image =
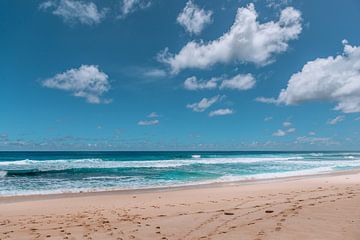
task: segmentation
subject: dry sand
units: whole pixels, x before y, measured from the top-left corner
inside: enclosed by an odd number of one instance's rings
[[[289,178],[280,180],[203,186],[177,189],[117,192],[91,193],[21,197],[0,198],[0,239],[250,239],[254,240],[267,239],[342,239],[360,239],[360,172],[351,171],[346,173],[298,178]]]

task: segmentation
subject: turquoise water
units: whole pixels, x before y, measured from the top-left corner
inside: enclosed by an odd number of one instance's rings
[[[91,191],[118,189],[135,189],[173,186],[254,179],[262,179],[322,173],[356,168],[360,168],[360,152],[0,152],[0,196],[57,193],[68,192]]]

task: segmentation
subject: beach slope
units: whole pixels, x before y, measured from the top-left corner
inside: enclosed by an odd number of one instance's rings
[[[134,191],[125,191],[18,197],[0,198],[0,239],[245,239],[325,239],[360,239],[360,172],[350,171],[346,173],[285,179],[273,181],[262,181],[212,185],[173,189]]]

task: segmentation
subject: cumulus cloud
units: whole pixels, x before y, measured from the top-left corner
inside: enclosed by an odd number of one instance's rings
[[[144,9],[150,6],[151,5],[151,1],[149,0],[122,0],[120,11],[120,18],[124,18],[131,13],[132,13],[138,10]]]
[[[231,78],[223,80],[223,81],[220,86],[220,89],[228,89],[243,90],[247,90],[252,89],[255,85],[256,81],[252,74],[239,74]]]
[[[210,117],[217,116],[221,116],[233,114],[233,110],[228,108],[224,108],[222,109],[218,109],[210,112],[209,115]]]
[[[253,4],[249,4],[247,7],[239,8],[234,22],[230,30],[216,40],[206,42],[202,41],[198,42],[192,41],[188,43],[182,48],[178,54],[172,54],[166,49],[158,54],[158,60],[169,65],[173,73],[177,73],[182,70],[188,68],[195,68],[204,69],[218,63],[226,64],[232,62],[243,63],[247,62],[254,63],[258,65],[265,65],[273,61],[273,55],[284,52],[288,49],[288,42],[298,37],[302,30],[301,21],[301,12],[291,7],[288,7],[281,11],[279,20],[277,22],[271,21],[264,23],[257,22],[257,13]]]
[[[270,121],[274,118],[270,116],[266,117],[264,119],[265,123],[266,122]]]
[[[53,14],[62,18],[64,22],[71,24],[79,23],[87,25],[91,25],[100,23],[105,16],[106,12],[106,9],[99,10],[94,2],[86,2],[74,0],[50,0],[42,3],[39,6],[40,9],[46,11],[50,10]]]
[[[108,75],[103,72],[99,70],[98,66],[92,65],[82,65],[81,67],[68,70],[62,73],[57,74],[53,77],[43,80],[42,84],[44,87],[62,90],[70,92],[77,97],[81,97],[85,98],[87,102],[92,103],[109,103],[110,99],[101,99],[101,96],[105,93],[110,90],[110,84],[108,80]]]
[[[334,57],[332,56],[325,58],[318,58],[305,64],[300,72],[293,74],[287,84],[287,88],[281,90],[278,98],[257,98],[258,101],[268,103],[291,105],[312,101],[329,101],[337,103],[334,109],[347,113],[360,112],[360,47],[349,45],[347,41],[343,40],[344,50],[342,54]]]
[[[138,125],[142,126],[157,125],[160,123],[159,120],[155,119],[153,120],[142,120],[138,122]]]
[[[217,95],[213,97],[208,99],[209,98],[203,98],[198,102],[192,104],[188,104],[186,107],[191,109],[196,112],[202,112],[204,111],[215,103],[221,99],[220,95]]]
[[[200,8],[190,0],[189,0],[184,8],[180,13],[177,18],[177,22],[182,26],[184,27],[186,31],[192,34],[200,34],[204,27],[212,22],[212,11],[208,11]]]
[[[184,87],[189,90],[198,90],[209,89],[213,89],[217,88],[217,83],[219,80],[219,78],[211,78],[211,79],[207,81],[203,80],[199,80],[195,77],[197,76],[193,76],[188,78],[184,81]]]
[[[212,78],[209,80],[199,80],[194,76],[187,78],[184,82],[184,87],[189,90],[196,90],[213,89],[217,88],[222,89],[247,90],[248,90],[254,87],[256,82],[255,78],[250,74],[239,74],[229,78],[223,76],[221,77],[216,77]]]
[[[332,125],[336,125],[336,124],[345,120],[345,116],[341,115],[339,116],[334,117],[336,118],[330,119],[327,121],[327,124]]]

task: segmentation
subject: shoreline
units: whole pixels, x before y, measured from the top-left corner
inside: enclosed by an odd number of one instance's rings
[[[199,183],[192,183],[184,185],[175,186],[153,187],[146,188],[128,189],[120,189],[108,190],[110,189],[98,190],[83,191],[73,192],[53,193],[35,194],[16,195],[6,196],[0,196],[0,204],[7,203],[27,201],[32,201],[48,199],[74,198],[81,197],[97,196],[106,195],[126,195],[148,193],[166,192],[177,191],[192,189],[215,188],[219,188],[229,186],[243,186],[247,185],[268,184],[278,182],[283,182],[295,180],[307,179],[330,176],[339,176],[360,173],[360,169],[355,169],[343,170],[312,174],[297,175],[291,176],[270,178],[256,179],[237,180],[233,181],[215,182],[205,183],[207,182]]]
[[[118,191],[15,197],[0,199],[0,239],[95,239],[138,240],[147,239],[170,240],[216,239],[273,240],[291,239],[295,240],[306,239],[329,240],[357,240],[360,235],[360,169],[308,176],[289,177],[281,179],[213,184],[149,190]]]

